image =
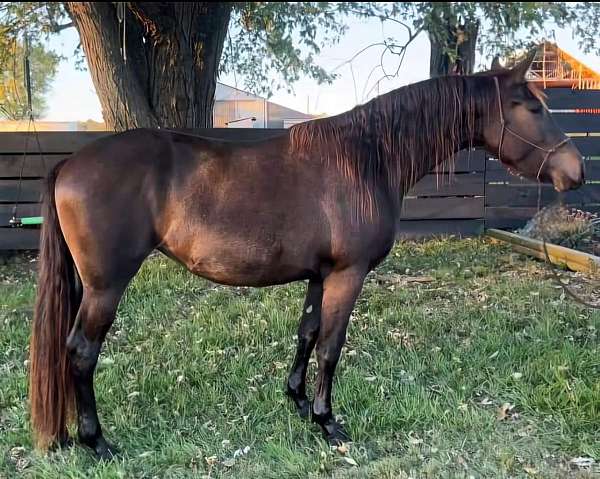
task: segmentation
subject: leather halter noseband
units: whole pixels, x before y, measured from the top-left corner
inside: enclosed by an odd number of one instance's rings
[[[543,168],[550,156],[571,140],[567,137],[549,149],[540,146],[529,140],[513,130],[508,126],[505,121],[499,84],[498,78],[494,77],[495,86],[496,88],[501,129],[500,140],[498,150],[498,159],[502,162],[501,154],[505,133],[508,132],[515,137],[527,144],[545,153],[544,159],[540,166],[536,177],[538,181]]]

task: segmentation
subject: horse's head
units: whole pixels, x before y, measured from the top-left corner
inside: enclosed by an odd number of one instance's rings
[[[483,137],[486,149],[498,155],[500,161],[509,169],[529,179],[553,184],[557,191],[564,191],[582,186],[584,179],[583,160],[578,150],[556,124],[543,101],[543,94],[525,80],[525,75],[533,60],[535,51],[512,69],[503,69],[495,59],[492,65],[492,70],[485,74],[494,78],[495,104],[490,106],[490,112],[483,129]]]

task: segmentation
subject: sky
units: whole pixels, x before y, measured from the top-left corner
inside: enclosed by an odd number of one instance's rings
[[[339,77],[330,85],[320,85],[306,77],[293,85],[293,94],[282,90],[274,93],[269,100],[306,113],[331,115],[340,113],[366,101],[376,95],[404,85],[426,79],[428,75],[430,50],[428,39],[424,34],[419,35],[408,48],[400,69],[395,77],[381,82],[378,91],[374,84],[384,75],[380,68],[369,77],[370,72],[379,64],[381,49],[369,49],[350,63],[346,62],[363,48],[386,37],[394,36],[401,43],[406,35],[402,28],[390,24],[382,25],[378,19],[366,20],[355,19],[350,21],[348,30],[339,43],[325,47],[316,58],[317,63],[328,70],[335,70]],[[60,66],[48,98],[48,110],[43,119],[51,121],[84,121],[90,119],[102,122],[101,108],[89,72],[76,70],[73,52],[79,42],[76,29],[69,29],[50,39],[48,47],[65,57]],[[593,69],[600,70],[600,57],[581,52],[570,30],[557,29],[554,33],[556,41],[560,47]],[[383,62],[388,73],[395,72],[398,64],[396,56],[386,55]],[[218,79],[231,86],[243,87],[242,79],[229,75]]]

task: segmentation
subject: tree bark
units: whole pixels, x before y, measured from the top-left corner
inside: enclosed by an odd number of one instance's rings
[[[107,126],[116,131],[140,127],[200,128],[212,126],[212,114],[218,69],[231,11],[230,3],[192,2],[67,2],[65,5],[78,31]]]
[[[449,75],[465,75],[473,73],[475,65],[475,58],[477,38],[479,29],[479,21],[475,20],[466,20],[463,24],[459,24],[449,15],[445,15],[442,19],[443,26],[442,31],[429,32],[429,37],[431,46],[430,69],[430,77]]]

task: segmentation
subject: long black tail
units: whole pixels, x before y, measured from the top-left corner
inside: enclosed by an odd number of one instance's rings
[[[60,443],[67,438],[67,424],[74,416],[73,387],[66,345],[66,340],[73,324],[80,301],[76,289],[76,274],[72,257],[63,236],[56,211],[55,190],[56,179],[63,162],[52,170],[47,179],[47,193],[44,200],[43,212],[44,222],[41,233],[41,239],[37,295],[30,344],[30,377],[29,392],[31,412],[31,421],[35,442],[38,447],[45,448],[54,443]]]

